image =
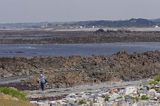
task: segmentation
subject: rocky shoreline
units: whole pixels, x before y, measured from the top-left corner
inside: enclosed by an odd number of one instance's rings
[[[76,86],[74,87],[59,89],[53,89],[47,90],[43,92],[41,91],[27,91],[28,94],[28,98],[30,98],[30,102],[39,106],[88,106],[159,106],[160,104],[160,75],[159,75],[153,79],[148,79],[136,81],[122,82],[109,82],[97,84],[89,85]],[[155,82],[157,83],[152,83]]]
[[[48,82],[47,88],[58,88],[69,87],[77,85],[82,85],[88,83],[99,83],[109,81],[126,81],[137,80],[146,78],[150,78],[160,73],[160,51],[144,52],[146,53],[136,54],[138,53],[130,54],[126,53],[128,52],[123,51],[115,54],[111,56],[81,56],[59,57],[40,57],[26,58],[20,57],[8,58],[4,57],[0,58],[0,79],[10,79],[11,77],[32,76],[34,76],[26,80],[23,80],[18,83],[14,84],[14,82],[7,84],[1,84],[1,86],[11,86],[11,85],[20,89],[26,90],[28,89],[32,90],[39,89],[39,83],[37,82],[39,77],[40,72],[43,71],[47,78]],[[22,85],[27,85],[26,87],[22,88]]]

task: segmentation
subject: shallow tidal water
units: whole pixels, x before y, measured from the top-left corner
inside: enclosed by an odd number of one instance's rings
[[[82,56],[99,55],[111,55],[116,53],[120,51],[127,51],[128,53],[132,53],[136,52],[139,53],[143,52],[150,51],[160,50],[160,42],[134,42],[130,43],[109,43],[91,44],[0,44],[0,57],[14,57],[14,56],[19,57],[23,57],[42,56],[69,56],[78,55]]]

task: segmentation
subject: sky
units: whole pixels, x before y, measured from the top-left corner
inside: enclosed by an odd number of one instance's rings
[[[154,18],[160,18],[159,9],[160,11],[160,0],[0,0],[0,23],[7,23],[28,22],[57,22],[74,21],[95,20],[121,20],[133,18],[145,18],[149,19]]]

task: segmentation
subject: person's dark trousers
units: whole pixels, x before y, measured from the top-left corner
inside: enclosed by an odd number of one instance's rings
[[[41,82],[41,90],[44,91],[44,86],[45,84]]]

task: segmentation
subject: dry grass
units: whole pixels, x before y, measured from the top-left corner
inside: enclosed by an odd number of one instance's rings
[[[28,100],[26,98],[26,94],[25,93],[14,88],[2,87],[0,87],[0,93],[11,96],[12,97],[14,97],[20,100],[24,100],[22,101]]]
[[[29,102],[28,100],[23,97],[25,96],[21,94],[24,94],[19,91],[13,88],[2,88],[1,86],[0,93],[0,106],[35,106],[30,103]]]
[[[20,101],[10,100],[0,99],[0,106],[36,106],[31,104],[28,102],[24,101]]]

